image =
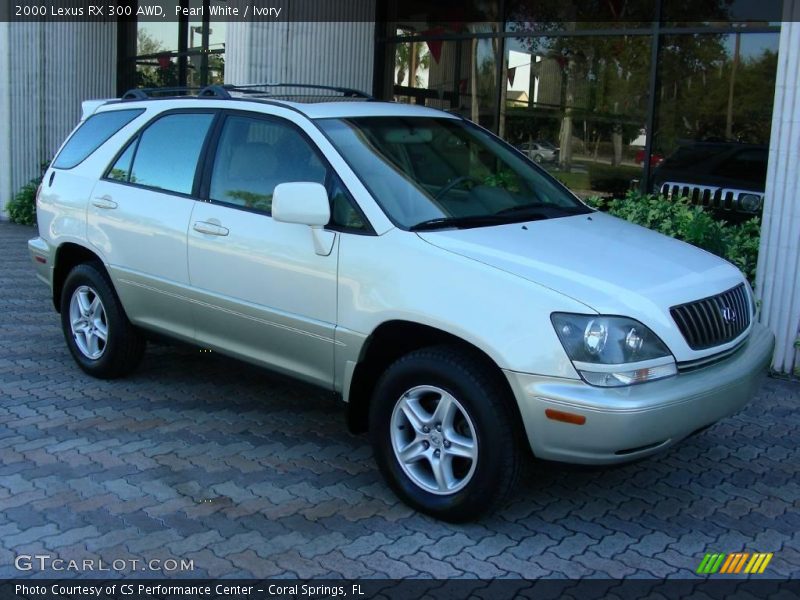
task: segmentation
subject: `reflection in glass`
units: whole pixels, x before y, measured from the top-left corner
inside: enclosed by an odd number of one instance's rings
[[[644,147],[648,92],[650,36],[593,37],[530,37],[508,38],[505,65],[505,98],[502,130],[505,138],[534,161],[541,164],[579,194],[624,193],[641,175],[641,151]]]
[[[415,42],[401,42],[394,44],[394,97],[396,101],[420,104],[460,114],[492,130],[497,130],[497,89],[499,82],[497,71],[497,58],[501,42],[499,38],[485,39],[475,38],[461,41],[430,40]],[[485,23],[474,26],[474,33],[497,31],[498,23]]]
[[[715,208],[739,212],[739,196],[744,195],[744,203],[753,207],[753,193],[763,197],[777,64],[778,34],[736,34],[673,35],[663,37],[661,41],[654,153],[660,160],[653,165],[653,189],[688,196],[696,202]]]
[[[681,139],[767,143],[769,138],[777,60],[778,34],[726,34],[666,36],[662,38],[659,65],[659,80],[656,149],[665,154],[674,150]]]
[[[132,182],[146,186],[191,195],[197,163],[203,142],[214,115],[210,114],[171,114],[163,117],[148,127],[142,134],[135,156],[130,178]]]
[[[424,117],[362,117],[346,119],[320,119],[318,123],[393,221],[404,227],[426,228],[483,226],[580,214],[588,210],[554,182],[484,131],[460,119]]]
[[[210,199],[217,201],[247,208],[270,214],[274,189],[278,184],[292,181],[325,183],[327,172],[316,153],[301,135],[293,127],[275,122],[245,117],[232,116],[227,119],[217,148],[210,186]]]

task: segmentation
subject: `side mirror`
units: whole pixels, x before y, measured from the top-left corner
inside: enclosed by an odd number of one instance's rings
[[[306,182],[290,182],[277,185],[274,190],[272,201],[272,216],[275,221],[307,225],[313,227],[322,227],[328,223],[331,215],[328,195],[324,186],[318,183]]]

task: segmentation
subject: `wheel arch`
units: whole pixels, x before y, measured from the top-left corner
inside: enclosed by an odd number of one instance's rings
[[[73,242],[65,242],[57,247],[54,261],[52,293],[52,300],[56,311],[60,313],[60,300],[64,284],[69,273],[75,266],[85,263],[95,263],[108,277],[108,273],[102,260],[96,253],[84,246]]]
[[[403,320],[390,320],[382,323],[371,333],[362,346],[358,361],[353,373],[347,395],[347,420],[350,431],[354,433],[367,432],[370,403],[375,385],[383,372],[396,360],[407,353],[423,348],[440,345],[448,345],[469,353],[489,369],[506,392],[521,422],[521,416],[509,382],[496,362],[486,351],[463,338],[438,328],[416,322]]]

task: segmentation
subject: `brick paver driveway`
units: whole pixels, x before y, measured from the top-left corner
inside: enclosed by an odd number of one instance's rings
[[[367,438],[347,434],[342,410],[324,393],[216,355],[180,347],[151,345],[140,370],[128,379],[109,382],[96,381],[81,373],[69,357],[45,287],[35,279],[24,244],[35,230],[0,223],[0,577],[16,576],[14,556],[48,554],[68,559],[194,559],[194,576],[385,577],[690,577],[705,552],[775,552],[768,574],[800,577],[800,386],[769,379],[747,409],[654,459],[615,468],[592,470],[549,465],[532,465],[513,501],[494,516],[474,524],[453,527],[416,514],[397,501],[375,471]]]

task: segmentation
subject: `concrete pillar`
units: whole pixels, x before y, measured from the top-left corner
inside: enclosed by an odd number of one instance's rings
[[[5,205],[19,188],[40,173],[40,164],[52,158],[62,142],[78,121],[81,115],[80,102],[85,99],[114,97],[116,73],[116,23],[62,22],[0,22],[0,218],[5,218]]]
[[[762,301],[760,320],[776,333],[777,343],[772,367],[778,372],[791,374],[800,366],[796,344],[800,330],[800,0],[784,0],[784,15],[781,30],[764,207],[755,295]]]
[[[348,87],[371,93],[373,70],[375,25],[374,21],[375,3],[371,0],[327,0],[324,7],[339,21],[303,21],[304,16],[309,19],[321,19],[319,3],[301,0],[288,5],[291,21],[267,22],[229,23],[227,31],[225,82],[235,84],[279,82],[308,83]],[[348,16],[354,20],[347,21]]]

